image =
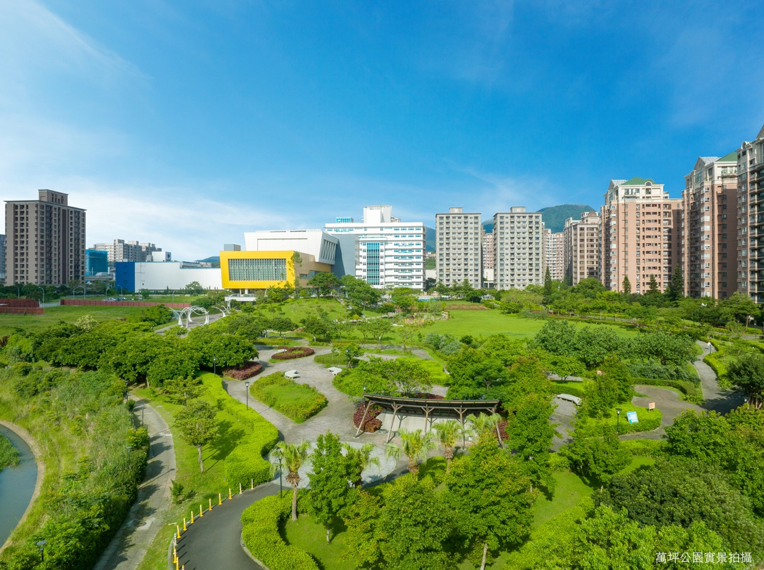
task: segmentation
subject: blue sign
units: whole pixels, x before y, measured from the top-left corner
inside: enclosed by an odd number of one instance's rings
[[[638,423],[638,419],[636,411],[628,411],[627,414],[628,423],[631,424]]]

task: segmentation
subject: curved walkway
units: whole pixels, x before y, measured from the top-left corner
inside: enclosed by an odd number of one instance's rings
[[[712,352],[716,352],[716,348],[712,344],[710,352],[706,349],[707,344],[697,340],[697,344],[703,348],[703,354],[693,363],[700,377],[705,403],[702,408],[708,411],[715,411],[725,415],[745,402],[745,398],[743,394],[731,389],[724,389],[720,388],[716,374],[712,368],[703,361],[704,356]]]
[[[176,463],[172,434],[167,424],[157,411],[144,401],[130,396],[137,402],[133,413],[140,422],[141,418],[148,429],[150,440],[149,457],[144,480],[138,490],[138,497],[128,514],[126,519],[95,566],[93,570],[127,570],[136,568],[143,559],[149,547],[162,525],[162,514],[170,505],[170,481],[175,477]]]

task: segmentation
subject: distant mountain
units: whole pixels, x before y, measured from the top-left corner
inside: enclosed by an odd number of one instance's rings
[[[549,207],[540,209],[538,212],[542,213],[542,218],[546,229],[551,229],[554,234],[563,231],[565,220],[572,217],[579,220],[582,213],[588,211],[594,211],[594,209],[587,205],[568,204]],[[487,220],[483,222],[484,232],[488,233],[493,232],[494,225],[492,220]]]
[[[436,231],[434,228],[426,227],[425,226],[426,247],[426,251],[431,252],[436,252]]]
[[[200,262],[219,263],[221,257],[217,256],[212,256],[204,259],[196,260],[196,261]]]

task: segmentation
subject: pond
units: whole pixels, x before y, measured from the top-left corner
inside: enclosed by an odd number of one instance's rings
[[[8,438],[20,453],[20,462],[17,466],[6,468],[0,472],[0,513],[0,545],[3,545],[23,515],[34,493],[38,472],[33,453],[27,444],[14,432],[4,426],[0,425],[0,434]]]

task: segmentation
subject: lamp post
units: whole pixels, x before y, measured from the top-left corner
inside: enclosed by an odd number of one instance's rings
[[[130,445],[126,446],[128,462],[128,471],[131,471],[131,457],[130,452],[132,448],[132,446],[128,446]]]
[[[45,546],[48,542],[44,540],[40,540],[35,544],[39,547],[41,556],[41,561],[44,562],[44,550]]]
[[[616,408],[617,416],[617,434],[619,434],[619,422],[620,416],[622,409],[620,408]]]
[[[280,454],[278,458],[279,462],[279,477],[280,481],[279,482],[280,486],[279,499],[283,498],[283,487],[282,466],[282,459]]]
[[[245,381],[246,397],[246,406],[248,409],[248,388],[250,384],[250,382],[249,381]]]
[[[216,374],[216,360],[217,360],[215,356],[213,356],[213,373]]]

